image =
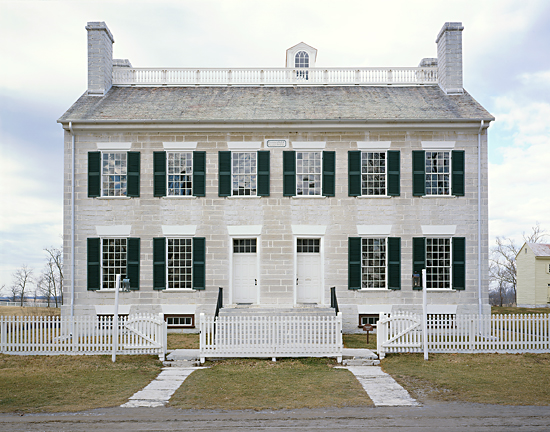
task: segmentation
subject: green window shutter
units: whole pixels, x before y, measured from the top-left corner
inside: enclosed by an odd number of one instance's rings
[[[452,239],[452,288],[458,290],[465,290],[465,260],[466,256],[465,243],[465,237],[456,237]]]
[[[127,197],[140,197],[140,152],[128,152],[127,157]]]
[[[101,192],[101,152],[88,152],[88,197],[99,197]]]
[[[162,151],[157,152],[153,152],[154,172],[154,196],[159,197],[166,196],[166,152]]]
[[[283,151],[283,196],[296,196],[296,158],[295,151]]]
[[[218,151],[218,193],[220,197],[231,196],[231,190],[232,186],[231,177],[231,151]]]
[[[348,196],[361,196],[361,151],[348,151]]]
[[[140,282],[140,238],[127,238],[127,267],[126,272],[127,276],[130,280],[130,290],[139,290]]]
[[[166,238],[153,238],[153,288],[156,290],[162,290],[166,289]]]
[[[422,276],[422,270],[426,268],[426,237],[419,237],[417,238],[413,238],[413,273],[417,271],[420,276]],[[416,287],[418,288],[413,287],[413,289],[420,290],[423,288],[421,287]]]
[[[192,246],[193,260],[192,278],[193,280],[193,289],[200,290],[205,290],[205,238],[201,237],[194,237]]]
[[[204,197],[205,195],[205,183],[206,161],[206,151],[193,151],[193,196]]]
[[[465,175],[464,171],[465,165],[465,151],[452,151],[452,181],[451,190],[453,195],[458,196],[465,196]]]
[[[356,290],[361,289],[361,238],[357,237],[348,237],[348,289],[352,290]]]
[[[323,168],[322,181],[322,192],[323,196],[327,196],[331,197],[335,196],[335,151],[323,151],[322,156],[323,160],[322,161]]]
[[[270,151],[258,151],[257,154],[257,196],[270,196]]]
[[[426,178],[425,169],[425,151],[412,151],[413,173],[413,196],[421,196],[425,195]]]
[[[100,255],[101,243],[99,238],[87,238],[87,290],[99,290],[101,282],[100,281]]]
[[[387,194],[390,196],[400,196],[400,151],[387,151],[387,174],[388,178],[387,185]]]
[[[401,238],[397,237],[388,237],[388,288],[394,290],[401,290]]]

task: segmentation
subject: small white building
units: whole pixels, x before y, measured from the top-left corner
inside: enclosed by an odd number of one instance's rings
[[[213,315],[220,286],[226,308],[254,309],[273,314],[306,308],[324,310],[331,304],[330,287],[334,287],[347,332],[356,331],[359,323],[374,322],[380,313],[421,309],[421,292],[412,287],[412,274],[426,268],[430,313],[488,313],[488,265],[487,128],[494,119],[462,86],[462,23],[445,23],[436,38],[437,58],[422,58],[418,67],[320,68],[316,49],[303,42],[287,50],[286,68],[134,68],[128,60],[112,59],[113,36],[104,22],[89,22],[88,27],[88,89],[59,120],[65,132],[64,257],[67,264],[64,314],[111,315],[113,308],[115,274],[130,278],[131,292],[121,295],[121,313],[146,312],[163,313],[171,327],[192,330],[201,312]]]
[[[517,276],[516,299],[518,307],[550,307],[550,244],[530,243],[526,242],[521,248],[516,258],[517,272]]]

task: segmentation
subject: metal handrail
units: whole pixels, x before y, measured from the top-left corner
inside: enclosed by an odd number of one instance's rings
[[[338,315],[339,310],[337,298],[336,293],[336,287],[332,287],[330,288],[331,296],[331,308],[334,308],[335,310],[336,315]]]
[[[217,299],[216,308],[215,312],[214,319],[218,317],[219,316],[219,312],[223,307],[223,288],[221,287],[219,287],[218,297]]]

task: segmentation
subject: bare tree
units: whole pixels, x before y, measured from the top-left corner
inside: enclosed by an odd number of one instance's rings
[[[517,274],[516,257],[523,245],[517,245],[512,239],[504,237],[496,237],[496,245],[491,249],[491,253],[489,267],[489,276],[490,280],[493,284],[493,290],[497,289],[499,292],[500,304],[507,296],[507,291],[511,292],[514,304],[516,300]],[[547,236],[546,231],[541,228],[538,221],[529,235],[523,234],[524,241],[530,243],[538,243],[545,240]]]
[[[62,306],[63,302],[63,254],[61,249],[51,247],[44,249],[48,255],[48,261],[47,266],[49,269],[50,277],[53,288],[53,294],[55,301],[56,308],[59,306],[58,302],[59,300]]]
[[[16,270],[12,276],[13,276],[12,294],[14,303],[16,299],[19,295],[21,307],[24,303],[25,294],[30,285],[32,278],[32,269],[29,269],[25,264],[22,267]]]

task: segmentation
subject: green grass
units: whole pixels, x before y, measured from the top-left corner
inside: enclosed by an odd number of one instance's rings
[[[541,313],[546,314],[550,314],[550,308],[535,308],[513,307],[504,307],[492,306],[491,309],[492,314],[539,314]]]
[[[363,334],[344,334],[343,337],[344,348],[364,348],[373,350],[377,350],[377,341],[376,334],[369,334],[369,343],[367,343],[367,333]]]
[[[328,359],[306,358],[302,359],[284,359],[274,362],[270,360],[234,359],[207,363],[210,368],[197,371],[190,375],[170,400],[170,406],[182,409],[217,409],[230,410],[251,409],[255,410],[272,409],[288,409],[355,406],[370,406],[372,402],[354,376],[346,369],[334,369],[335,361]]]
[[[102,407],[111,407],[123,404],[137,391],[143,388],[159,374],[162,366],[156,356],[138,355],[117,356],[116,363],[112,363],[110,356],[24,356],[0,355],[0,412],[45,412],[78,411]]]
[[[511,405],[550,405],[550,354],[430,354],[429,361],[423,361],[423,354],[390,354],[381,363],[383,370],[390,374],[416,397],[422,400],[455,401]]]
[[[167,333],[167,350],[182,349],[199,349],[199,334],[175,333]]]

